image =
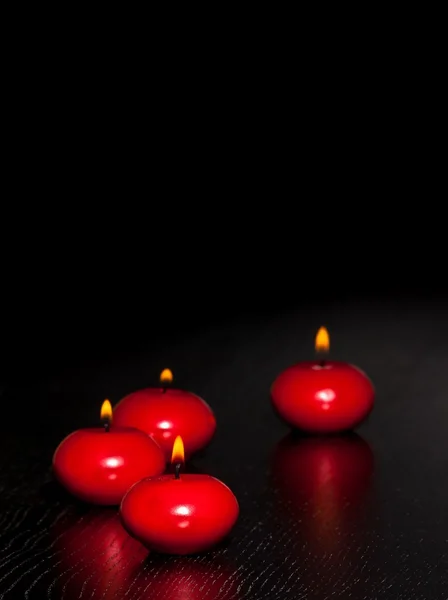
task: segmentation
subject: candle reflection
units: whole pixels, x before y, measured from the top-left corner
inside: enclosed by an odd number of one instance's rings
[[[364,516],[368,501],[374,466],[374,458],[371,448],[365,440],[356,434],[341,436],[319,437],[302,437],[295,434],[290,434],[279,442],[274,451],[272,467],[273,483],[280,496],[281,503],[314,552],[323,553],[330,552],[348,536],[356,535],[360,520]]]
[[[138,598],[159,598],[165,600],[202,600],[206,598],[212,600],[222,600],[227,599],[238,600],[242,591],[246,586],[241,580],[243,575],[237,576],[235,567],[219,559],[204,556],[199,559],[193,559],[189,557],[154,557],[149,556],[144,566],[136,572],[136,589]]]
[[[49,586],[49,597],[69,600],[80,597],[110,599],[125,598],[162,598],[166,600],[201,600],[209,597],[217,600],[227,598],[238,600],[241,586],[236,568],[220,557],[202,556],[197,558],[187,557],[165,557],[149,553],[147,549],[128,535],[122,526],[117,511],[110,509],[93,509],[71,508],[71,512],[60,520],[52,529],[53,546],[57,557],[57,569]]]
[[[81,510],[71,512],[67,517],[60,520],[52,529],[54,544],[60,558],[58,570],[50,587],[53,591],[51,597],[60,597],[69,598],[87,597],[116,598],[117,589],[126,588],[131,583],[136,568],[143,563],[149,552],[129,536],[122,527],[117,511],[113,509],[94,509],[85,511]]]

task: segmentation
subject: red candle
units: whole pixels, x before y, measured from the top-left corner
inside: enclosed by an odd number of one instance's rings
[[[172,454],[172,462],[175,466],[175,475],[165,475],[140,481],[130,489],[123,499],[120,510],[123,524],[129,534],[137,539],[150,549],[162,553],[185,555],[205,551],[227,536],[236,522],[239,512],[238,502],[229,488],[216,478],[207,475],[191,474],[180,474],[180,469],[184,459],[184,450],[182,439],[179,435],[174,442]]]
[[[135,428],[111,427],[112,407],[107,399],[102,405],[101,416],[106,422],[104,428],[88,428],[75,431],[62,441],[54,453],[53,468],[56,478],[71,494],[88,503],[103,505],[118,505],[126,492],[134,483],[146,477],[161,474],[165,469],[165,460],[162,450],[151,438]]]
[[[186,455],[189,456],[207,445],[214,435],[216,428],[216,420],[212,411],[206,402],[196,395],[190,392],[167,387],[173,380],[172,372],[166,368],[160,375],[161,387],[143,389],[130,394],[121,400],[114,410],[114,417],[116,425],[137,427],[155,439],[165,453],[166,461],[169,462],[174,440],[179,434],[184,442]]]
[[[374,388],[369,378],[356,366],[343,362],[322,360],[301,362],[288,368],[279,375],[272,385],[271,396],[274,407],[282,418],[294,428],[313,433],[333,433],[352,429],[361,423],[372,410],[374,401]],[[329,332],[322,326],[316,337],[315,347],[318,352],[329,352]]]

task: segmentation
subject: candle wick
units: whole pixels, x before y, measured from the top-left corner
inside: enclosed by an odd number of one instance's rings
[[[165,394],[167,392],[167,388],[165,385],[162,390],[162,394]]]
[[[180,475],[181,463],[177,463],[175,466],[175,479],[180,479]]]
[[[321,359],[319,364],[320,364],[321,367],[325,367],[326,362],[325,359]]]
[[[104,429],[106,433],[109,432],[110,428],[110,424],[109,422],[105,422],[104,425]]]

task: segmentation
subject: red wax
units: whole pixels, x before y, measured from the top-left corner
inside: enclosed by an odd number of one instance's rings
[[[373,409],[374,395],[374,388],[369,378],[358,368],[347,363],[327,360],[323,363],[309,361],[299,363],[288,368],[279,375],[272,385],[271,396],[274,407],[282,418],[294,428],[313,433],[332,433],[352,429],[361,423]]]
[[[216,420],[211,409],[205,401],[191,392],[169,388],[165,391],[161,388],[147,388],[132,393],[121,400],[114,410],[114,423],[118,425],[135,427],[143,431],[155,439],[165,453],[167,463],[170,459],[174,441],[178,434],[182,437],[187,458],[208,444],[214,435],[216,428]]]
[[[201,552],[215,545],[229,533],[238,518],[239,510],[238,502],[229,488],[216,478],[207,475],[191,474],[181,474],[179,479],[175,479],[173,474],[143,480],[132,487],[123,499],[121,506],[121,515],[124,526],[129,533],[150,549],[163,553],[183,555]]]
[[[102,505],[118,505],[129,488],[138,481],[149,476],[158,475],[165,470],[165,461],[163,452],[155,442],[141,431],[133,428],[111,427],[107,433],[103,428],[89,428],[76,431],[63,440],[56,450],[53,459],[53,467],[56,478],[72,494],[85,502]]]

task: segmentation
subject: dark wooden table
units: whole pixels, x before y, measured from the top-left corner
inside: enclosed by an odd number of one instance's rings
[[[325,311],[317,308],[257,319],[241,320],[149,345],[141,354],[71,367],[64,375],[25,383],[18,379],[2,389],[0,429],[0,598],[106,599],[213,600],[333,600],[448,600],[448,312],[442,304],[416,304],[412,306],[386,304],[334,305]],[[115,510],[82,506],[66,495],[52,479],[51,458],[57,443],[73,429],[97,424],[100,404],[106,396],[114,402],[133,389],[155,384],[162,367],[172,368],[178,385],[196,392],[207,400],[216,413],[219,428],[211,446],[190,465],[190,469],[213,474],[228,484],[240,501],[241,515],[230,539],[204,556],[166,557],[150,554],[123,532]],[[293,437],[271,410],[268,388],[277,374],[289,364],[313,356],[313,335],[321,324],[328,326],[332,340],[332,358],[355,362],[369,374],[378,390],[374,413],[355,435],[328,438]]]

